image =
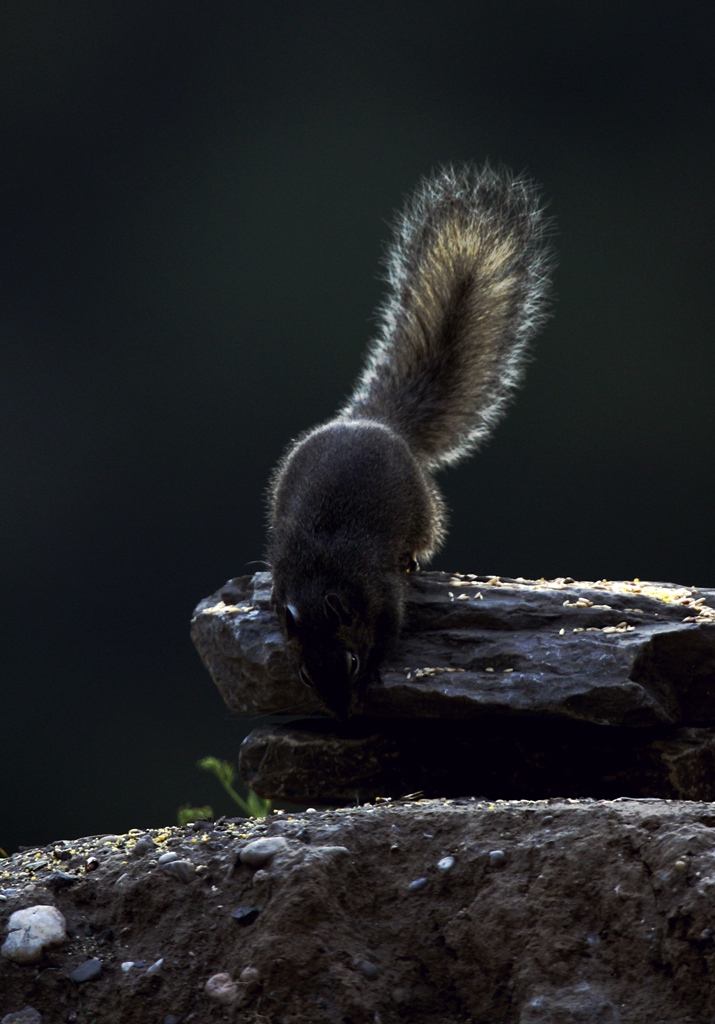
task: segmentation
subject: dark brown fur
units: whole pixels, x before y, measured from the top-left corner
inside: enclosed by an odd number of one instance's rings
[[[380,332],[369,348],[366,367],[351,398],[335,419],[306,433],[290,446],[273,474],[269,490],[270,537],[268,555],[274,578],[274,601],[297,671],[332,713],[346,718],[361,688],[395,644],[401,626],[405,572],[432,556],[445,538],[445,507],[431,472],[466,455],[489,434],[517,382],[527,342],[542,322],[549,263],[542,212],[531,184],[506,172],[466,169],[445,171],[421,185],[399,222],[387,262],[390,295],[382,311]]]

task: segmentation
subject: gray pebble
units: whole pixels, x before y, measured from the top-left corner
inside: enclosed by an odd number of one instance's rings
[[[455,863],[455,858],[451,856],[448,856],[441,858],[437,865],[438,869],[442,872],[446,872],[452,869]]]
[[[375,964],[368,960],[357,957],[353,959],[353,965],[367,980],[373,980],[377,978],[379,973],[377,966]]]
[[[252,906],[242,906],[232,913],[232,918],[238,921],[243,926],[247,926],[253,924],[259,915],[260,909]]]
[[[97,958],[92,958],[77,967],[69,976],[70,980],[78,984],[83,983],[97,979],[102,974],[102,961]]]
[[[136,843],[131,852],[132,857],[138,858],[153,851],[156,847],[156,845],[151,836],[146,835],[139,838]]]
[[[0,1020],[0,1024],[41,1024],[42,1020],[42,1016],[36,1009],[28,1005],[21,1010],[9,1013],[4,1016]]]
[[[426,877],[422,877],[412,881],[408,885],[408,890],[413,891],[417,891],[425,887],[428,881]]]
[[[502,850],[494,850],[489,853],[489,864],[493,867],[502,867],[506,860],[506,853]]]
[[[347,847],[340,845],[323,845],[312,847],[310,853],[312,857],[325,858],[342,857],[346,855],[350,855],[350,851]]]
[[[163,957],[154,962],[148,967],[146,971],[147,975],[152,975],[158,973],[163,965],[164,961]]]
[[[179,855],[175,852],[171,851],[167,851],[158,857],[158,863],[161,865],[175,861],[179,859]]]
[[[251,867],[261,867],[269,862],[275,855],[288,849],[287,840],[281,836],[272,836],[254,840],[241,849],[239,856],[241,862]]]
[[[46,886],[54,891],[58,891],[70,887],[79,880],[78,876],[62,871],[56,871],[48,875],[45,881]]]
[[[253,966],[249,965],[242,970],[239,979],[249,992],[254,989],[260,984],[260,972]]]
[[[182,882],[187,882],[195,875],[195,867],[190,861],[177,859],[164,863],[160,866],[161,870]]]

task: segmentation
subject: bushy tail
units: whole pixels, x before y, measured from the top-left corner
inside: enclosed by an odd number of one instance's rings
[[[387,261],[390,294],[381,312],[381,328],[368,353],[366,368],[341,416],[382,420],[403,436],[421,463],[431,470],[453,462],[470,451],[490,433],[519,377],[526,345],[542,322],[550,263],[543,212],[531,182],[504,171],[466,168],[447,170],[422,183],[399,220]]]

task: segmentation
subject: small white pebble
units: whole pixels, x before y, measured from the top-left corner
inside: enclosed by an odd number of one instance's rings
[[[455,858],[451,856],[446,856],[439,860],[437,866],[440,871],[445,872],[449,871],[454,866],[455,862]]]
[[[212,976],[206,981],[204,989],[209,998],[219,1003],[226,1005],[233,1003],[236,999],[238,995],[238,986],[233,980],[230,974],[223,972]]]
[[[121,963],[121,970],[127,974],[134,966],[134,961],[126,961]]]
[[[40,960],[44,952],[51,947],[64,943],[67,939],[65,918],[55,907],[46,905],[38,905],[16,911],[11,915],[8,924],[8,936],[3,945],[1,951],[3,956],[17,963],[34,963]]]

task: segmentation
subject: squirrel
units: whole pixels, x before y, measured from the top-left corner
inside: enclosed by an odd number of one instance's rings
[[[468,166],[446,169],[421,183],[397,221],[394,239],[386,255],[388,298],[379,312],[379,331],[369,347],[366,364],[350,398],[333,419],[302,434],[288,448],[272,474],[268,489],[269,533],[267,559],[273,574],[272,602],[286,640],[289,657],[303,681],[332,715],[343,721],[353,712],[368,680],[377,676],[381,662],[394,650],[403,620],[405,580],[437,551],[445,539],[446,509],[432,473],[468,455],[491,431],[519,379],[527,344],[544,320],[551,263],[544,213],[533,183],[508,171]]]

